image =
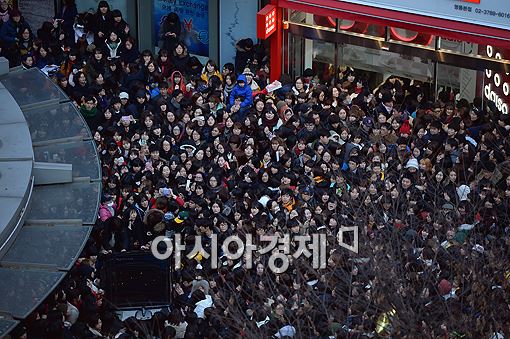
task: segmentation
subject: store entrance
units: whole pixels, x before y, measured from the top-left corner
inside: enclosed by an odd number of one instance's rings
[[[290,37],[288,46],[290,58],[289,62],[290,74],[295,77],[301,74],[305,68],[312,68],[322,83],[329,83],[336,75],[336,71],[342,66],[351,68],[369,84],[370,88],[376,88],[390,75],[418,81],[425,83],[432,83],[434,76],[434,64],[430,61],[415,57],[411,57],[392,52],[345,44],[341,44],[318,40],[309,39],[289,33]]]
[[[294,77],[302,74],[305,69],[312,68],[321,83],[330,83],[335,77],[339,67],[349,67],[355,70],[356,74],[366,81],[370,89],[375,89],[391,76],[399,77],[403,82],[411,84],[418,81],[427,92],[428,99],[434,101],[440,91],[446,91],[453,96],[459,95],[464,98],[470,100],[483,95],[480,90],[480,79],[483,79],[483,72],[461,67],[434,62],[424,57],[389,51],[381,47],[377,49],[369,47],[344,43],[325,41],[320,39],[320,33],[317,39],[308,39],[301,35],[293,32],[289,32],[287,50],[288,59],[286,63],[288,67],[287,72]],[[445,40],[441,42],[452,50],[466,47],[467,43]]]

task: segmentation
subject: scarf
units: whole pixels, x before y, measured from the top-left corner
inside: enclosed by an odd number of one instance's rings
[[[284,208],[285,208],[290,212],[292,211],[294,207],[296,202],[294,198],[292,198],[289,202],[284,204]]]
[[[271,129],[275,127],[278,123],[279,117],[276,113],[275,116],[273,119],[269,120],[265,118],[265,114],[262,118],[262,122],[264,127],[267,127]]]
[[[269,316],[265,316],[267,317],[265,319],[261,321],[257,321],[256,324],[258,328],[259,328],[264,325],[268,323],[270,320]]]
[[[5,12],[1,12],[0,10],[0,21],[1,19],[4,23],[8,21],[9,19],[9,10],[8,8]]]
[[[116,50],[119,46],[120,44],[120,40],[114,42],[112,41],[107,42],[108,47],[112,50]]]
[[[97,108],[95,107],[91,110],[87,110],[83,104],[80,109],[80,113],[86,118],[92,118],[96,116],[97,114]]]
[[[225,83],[224,90],[228,97],[228,94],[229,96],[235,86],[235,83],[234,83],[230,85],[226,85]]]
[[[324,181],[324,178],[320,176],[315,176],[314,179],[315,183],[320,183]]]

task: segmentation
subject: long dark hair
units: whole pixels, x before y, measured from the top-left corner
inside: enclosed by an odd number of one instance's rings
[[[102,0],[98,3],[97,12],[95,12],[99,15],[101,12],[100,13],[100,8],[105,7],[109,8],[108,9],[107,13],[110,13],[111,9],[109,3],[107,1],[103,0]]]
[[[172,26],[180,26],[180,19],[176,12],[170,12],[164,19],[165,23]]]

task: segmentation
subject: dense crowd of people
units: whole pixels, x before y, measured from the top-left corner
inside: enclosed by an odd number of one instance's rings
[[[100,1],[96,13],[78,14],[73,0],[66,0],[59,17],[33,32],[20,13],[1,0],[1,54],[25,68],[55,66],[48,74],[78,106],[94,137],[102,167],[103,190],[98,220],[82,256],[59,289],[11,334],[16,338],[244,338],[374,338],[501,338],[510,335],[510,227],[510,137],[510,117],[499,113],[494,104],[477,98],[471,102],[441,91],[436,98],[427,97],[422,84],[390,77],[379,87],[371,90],[362,72],[342,66],[329,78],[319,79],[311,68],[292,80],[287,74],[272,84],[269,79],[269,61],[262,48],[248,38],[237,42],[235,62],[219,66],[211,59],[204,66],[179,39],[181,28],[179,16],[171,12],[163,22],[158,54],[149,50],[139,51],[121,12]],[[191,249],[198,235],[206,252],[211,250],[213,234],[220,243],[233,234],[245,241],[250,234],[257,249],[263,248],[261,236],[276,236],[280,244],[288,235],[286,249],[277,248],[265,254],[255,253],[251,269],[245,256],[230,260],[220,247],[217,268],[203,251],[187,259],[173,272],[172,305],[149,320],[118,320],[103,290],[98,270],[103,257],[121,252],[148,251],[156,236],[178,234]],[[313,256],[292,256],[299,246],[299,236],[321,235],[327,242],[327,263],[318,268],[312,264]],[[268,264],[270,254],[281,250],[290,267],[283,272],[272,272]],[[357,242],[357,254],[339,245],[338,232],[348,246]],[[358,236],[341,230],[357,227]]]

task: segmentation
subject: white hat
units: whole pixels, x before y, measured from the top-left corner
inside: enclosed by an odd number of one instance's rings
[[[254,75],[250,68],[247,67],[244,69],[242,74],[245,75],[249,75],[253,77]]]
[[[129,99],[129,94],[126,92],[122,92],[119,94],[119,98],[122,99]]]
[[[412,168],[419,169],[419,165],[417,159],[413,158],[410,158],[405,167],[406,168]]]

